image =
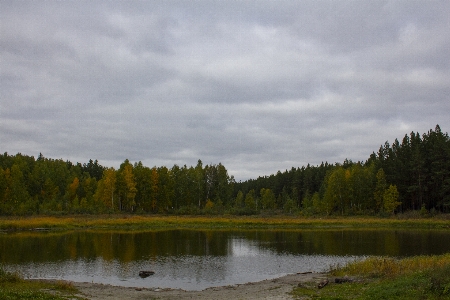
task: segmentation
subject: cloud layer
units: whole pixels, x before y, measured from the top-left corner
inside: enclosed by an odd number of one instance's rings
[[[412,131],[424,133],[438,124],[446,132],[450,127],[450,2],[445,1],[70,1],[1,1],[0,9],[0,140],[3,151],[37,156],[40,151],[47,157],[83,162],[94,159],[107,166],[117,166],[127,158],[150,166],[195,165],[199,158],[206,164],[224,163],[231,175],[243,180],[302,165],[340,162],[345,159],[364,160],[387,140],[392,141]]]

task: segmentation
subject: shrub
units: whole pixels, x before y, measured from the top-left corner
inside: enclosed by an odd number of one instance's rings
[[[6,271],[5,271],[3,267],[0,267],[0,283],[8,282],[10,283],[19,282],[23,280],[23,279],[19,274],[14,272],[14,273]]]

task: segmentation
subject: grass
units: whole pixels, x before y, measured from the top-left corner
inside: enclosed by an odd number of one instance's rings
[[[420,256],[402,259],[386,258],[369,258],[363,261],[355,262],[341,268],[338,267],[330,271],[330,276],[348,276],[356,280],[352,282],[337,284],[331,283],[322,289],[318,289],[312,284],[299,287],[293,290],[292,295],[298,299],[320,299],[324,300],[351,299],[371,299],[378,300],[391,299],[395,300],[412,299],[450,299],[450,254],[436,256]]]
[[[84,299],[74,295],[77,291],[71,283],[60,281],[54,283],[39,281],[25,280],[18,274],[5,271],[4,269],[0,267],[0,299],[11,300],[27,299],[46,300],[57,300],[80,299]]]
[[[442,218],[403,219],[399,218],[353,217],[341,217],[315,218],[280,216],[267,217],[255,216],[246,217],[228,216],[193,216],[117,215],[64,216],[56,217],[44,216],[22,217],[6,217],[0,218],[0,230],[28,230],[37,229],[54,230],[85,229],[89,228],[100,229],[131,229],[184,228],[278,228],[359,228],[363,227],[370,228],[450,228],[450,221]]]

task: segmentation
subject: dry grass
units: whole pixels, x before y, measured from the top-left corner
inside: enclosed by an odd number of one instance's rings
[[[267,228],[269,227],[280,228],[359,228],[364,227],[369,228],[446,228],[450,227],[450,221],[440,218],[413,219],[383,218],[370,217],[314,218],[297,217],[275,216],[271,218],[255,216],[248,217],[226,216],[217,217],[199,216],[168,216],[148,215],[144,216],[140,215],[112,215],[90,216],[83,215],[81,216],[62,216],[58,217],[50,216],[41,216],[10,218],[0,218],[0,230],[63,229],[104,228],[242,228]]]
[[[77,290],[73,284],[72,282],[65,281],[61,281],[59,280],[54,283],[54,288],[57,290],[69,292],[76,292]]]
[[[386,278],[387,277],[393,277],[411,274],[419,271],[436,270],[450,267],[450,254],[443,254],[445,255],[433,256],[417,256],[408,258],[398,259],[387,257],[371,257],[364,260],[351,263],[342,268],[337,268],[331,271],[332,274],[338,276],[345,276],[380,277]]]
[[[450,254],[435,256],[419,256],[401,259],[387,258],[369,258],[363,261],[355,262],[348,265],[342,268],[337,268],[331,271],[329,275],[336,276],[349,276],[358,278],[359,279],[346,283],[340,284],[330,283],[326,288],[318,289],[315,287],[302,286],[294,289],[292,293],[298,299],[314,299],[331,300],[342,299],[395,300],[424,299],[450,299]]]

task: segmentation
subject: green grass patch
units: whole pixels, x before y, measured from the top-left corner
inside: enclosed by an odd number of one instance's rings
[[[37,300],[53,300],[84,299],[79,297],[75,296],[77,292],[76,288],[69,282],[59,282],[52,283],[48,282],[23,279],[19,274],[5,271],[4,269],[0,267],[0,299],[9,300],[20,300],[24,299]]]
[[[370,258],[363,261],[351,263],[347,266],[330,271],[330,283],[322,289],[318,289],[316,285],[305,285],[294,289],[292,295],[298,299],[320,299],[324,300],[349,299],[394,300],[427,299],[450,299],[450,254],[436,256],[420,256],[402,259],[384,258]],[[354,281],[341,284],[337,284],[332,281],[333,276],[347,276]]]

